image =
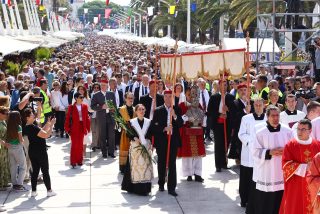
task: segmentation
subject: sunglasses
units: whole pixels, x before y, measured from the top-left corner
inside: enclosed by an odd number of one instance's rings
[[[85,98],[83,96],[79,96],[78,98],[83,100]]]

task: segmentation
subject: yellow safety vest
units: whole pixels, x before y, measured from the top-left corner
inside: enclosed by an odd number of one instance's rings
[[[40,91],[44,98],[44,102],[42,108],[43,106],[43,114],[46,114],[52,112],[51,106],[50,105],[49,98],[45,92],[41,89]]]
[[[269,94],[270,89],[268,88],[270,87],[266,87],[264,88],[260,91],[259,96],[261,99],[263,91],[265,91]],[[283,93],[279,90],[278,89],[278,94],[281,99],[283,97]]]

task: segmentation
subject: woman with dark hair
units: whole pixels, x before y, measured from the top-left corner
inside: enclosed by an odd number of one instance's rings
[[[7,187],[10,180],[9,160],[8,157],[8,149],[6,149],[10,146],[7,142],[6,144],[7,126],[6,121],[8,117],[9,108],[8,110],[8,108],[4,106],[0,106],[0,189],[4,189]]]
[[[83,103],[84,96],[77,91],[74,96],[76,101],[73,105],[69,105],[65,122],[65,128],[66,132],[71,136],[71,141],[70,163],[73,169],[76,165],[83,166],[83,159],[84,137],[90,130],[90,121],[88,111],[88,106]]]
[[[128,157],[128,153],[130,145],[130,140],[127,136],[127,134],[125,130],[122,130],[121,133],[120,141],[119,156],[119,168],[121,173],[123,174],[127,161]],[[119,114],[120,112],[122,118],[127,122],[129,122],[132,118],[136,117],[136,113],[135,115],[133,104],[134,96],[132,92],[127,92],[125,95],[125,105],[121,106],[119,109]]]
[[[92,140],[91,147],[94,152],[98,146],[99,136],[100,131],[99,133],[100,128],[98,126],[98,122],[96,116],[96,111],[93,111],[91,118],[91,122]],[[100,84],[98,83],[94,83],[92,86],[92,91],[91,98],[93,95],[101,90]]]
[[[151,157],[150,158],[151,140],[150,142],[151,136],[149,129],[151,124],[151,120],[144,117],[146,109],[142,104],[135,105],[136,118],[130,120],[130,125],[134,130],[136,132],[135,137],[131,136],[130,142],[129,157],[126,165],[123,179],[122,184],[122,189],[128,192],[146,196],[151,192],[151,187],[153,176],[153,169]],[[146,153],[142,154],[144,150]]]
[[[175,106],[179,106],[179,104],[185,102],[186,100],[186,98],[183,92],[183,87],[181,83],[176,83],[174,87],[175,98],[175,102],[174,104]]]
[[[9,112],[9,114],[7,124],[7,141],[10,146],[9,147],[8,151],[10,167],[11,181],[14,190],[21,191],[26,191],[26,189],[23,185],[23,181],[25,177],[26,169],[26,159],[23,148],[23,143],[24,141],[22,136],[21,117],[19,112],[17,111],[11,111],[13,112]]]
[[[68,95],[69,89],[67,86],[67,82],[65,81],[63,82],[62,83],[60,89],[60,97],[59,95],[60,105],[59,110],[58,110],[56,115],[58,127],[60,128],[60,137],[63,138],[64,136],[64,125],[66,110],[68,107]],[[66,136],[67,139],[69,137],[67,133]]]
[[[88,93],[88,90],[83,86],[78,86],[77,91],[78,92],[83,96],[84,96],[83,103],[84,105],[85,103],[88,107],[88,111],[90,117],[94,111],[91,108],[91,101],[90,97]],[[89,136],[91,136],[91,133],[88,132],[84,137],[83,146],[83,155],[85,158],[86,154],[86,148],[87,144],[91,145],[92,142],[90,138],[93,138]]]
[[[57,119],[53,118],[49,119],[42,129],[36,125],[35,126],[35,121],[36,117],[35,116],[30,108],[26,108],[24,111],[24,119],[26,123],[25,129],[25,133],[27,134],[29,141],[29,146],[28,153],[31,161],[32,167],[31,183],[32,189],[31,197],[36,197],[37,195],[36,188],[37,190],[37,181],[40,170],[43,174],[43,180],[47,190],[47,197],[55,196],[57,194],[51,190],[51,182],[49,172],[49,164],[46,143],[46,139],[51,136],[53,127]]]
[[[158,80],[157,87],[158,94],[163,95],[163,91],[164,92],[166,88],[163,80]]]

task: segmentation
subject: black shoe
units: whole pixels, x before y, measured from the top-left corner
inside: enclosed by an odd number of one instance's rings
[[[69,135],[67,133],[66,136],[67,140],[69,137]]]
[[[107,158],[109,156],[107,155],[103,155],[103,158]]]
[[[187,179],[187,181],[193,181],[192,176],[188,176]]]
[[[115,155],[113,154],[108,154],[108,156],[112,157],[110,158],[115,158]]]
[[[169,194],[175,197],[179,195],[173,190],[172,191],[168,191],[168,195]]]
[[[241,207],[246,207],[246,203],[241,202],[240,206],[241,204]]]
[[[83,164],[84,163],[78,163],[77,165],[81,167]]]
[[[226,167],[222,167],[222,169],[227,169],[225,170],[231,169],[231,167],[225,166]]]
[[[76,165],[71,165],[73,170],[74,168],[75,170]]]
[[[216,168],[216,172],[221,172],[221,168]]]
[[[164,186],[159,186],[159,191],[162,192],[164,191]]]
[[[201,182],[201,184],[204,180],[201,176],[197,175],[195,175],[195,181],[197,182]]]
[[[96,147],[92,147],[92,151],[95,152],[96,152]]]
[[[64,133],[60,133],[60,138],[63,138],[64,137]]]

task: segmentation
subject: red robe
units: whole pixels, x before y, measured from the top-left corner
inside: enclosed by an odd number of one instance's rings
[[[320,153],[318,153],[313,159],[313,160],[310,165],[310,167],[307,174],[307,178],[308,186],[310,193],[310,197],[313,209],[313,213],[316,214],[320,213],[320,197],[318,194],[320,191]]]
[[[88,106],[85,104],[81,104],[82,121],[81,122],[76,104],[72,104],[74,105],[69,105],[66,117],[65,124],[65,131],[70,134],[71,140],[70,162],[71,165],[75,165],[78,164],[82,165],[83,159],[83,143],[84,137],[89,131],[90,133],[90,120],[88,112]],[[72,112],[72,124],[70,128],[70,115]]]
[[[300,164],[304,164],[309,163],[312,159],[320,150],[320,142],[313,139],[311,144],[305,145],[298,143],[296,139],[293,139],[285,146],[282,158],[282,162],[284,179],[284,192],[282,200],[281,208],[279,213],[284,214],[292,214],[296,213],[303,214],[312,214],[312,209],[309,190],[307,185],[306,176],[302,177],[295,174]]]
[[[182,146],[178,149],[177,157],[202,157],[206,155],[205,150],[204,141],[204,137],[202,125],[203,124],[199,124],[199,128],[190,128],[190,123],[186,122],[180,130],[180,134],[182,142]],[[185,103],[181,103],[179,106],[181,110],[181,115],[183,115],[187,112],[188,108]]]

